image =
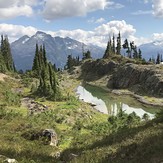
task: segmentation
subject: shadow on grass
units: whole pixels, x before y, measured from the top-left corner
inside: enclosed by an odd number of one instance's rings
[[[49,156],[45,154],[38,154],[34,152],[36,151],[24,151],[19,153],[15,153],[17,152],[11,149],[6,150],[2,149],[0,149],[0,154],[3,155],[8,158],[13,158],[17,160],[18,162],[23,163],[56,163],[58,162],[57,159],[51,156]],[[46,146],[45,147],[46,149]]]
[[[125,146],[125,145],[121,146],[120,144],[128,140],[128,139],[132,140],[133,139],[135,135],[148,129],[150,129],[150,127],[155,128],[156,125],[157,127],[158,120],[152,120],[154,121],[150,121],[144,125],[133,128],[124,128],[115,133],[112,134],[108,136],[105,136],[103,139],[93,143],[94,144],[86,146],[83,148],[70,148],[64,151],[61,155],[61,159],[68,162],[71,160],[75,162],[81,162],[84,160],[89,161],[90,158],[90,162],[115,163],[120,163],[118,162],[127,163],[135,163],[139,162],[146,163],[160,163],[162,162],[158,162],[163,159],[163,127],[160,135],[147,135],[147,137],[141,139],[143,140],[138,140],[137,144],[135,139],[133,142],[127,143],[130,144]],[[115,144],[119,144],[118,146],[118,150],[115,154],[111,153],[106,152],[108,149],[108,147],[115,145]],[[103,156],[100,157],[96,152],[96,148],[98,151],[98,149],[102,150],[102,151],[100,151]],[[70,158],[71,154],[74,154],[78,156],[76,157],[71,157]],[[106,154],[104,154],[103,155],[103,150],[105,150]],[[91,158],[94,157],[93,159]]]

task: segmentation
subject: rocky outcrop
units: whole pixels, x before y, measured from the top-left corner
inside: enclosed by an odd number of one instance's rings
[[[143,93],[141,94],[147,93],[151,95],[155,95],[158,96],[163,97],[163,66],[161,65],[138,65],[129,63],[122,66],[119,66],[119,67],[108,82],[108,87],[110,87],[116,89],[130,89],[135,92],[138,93]]]
[[[51,146],[57,146],[58,141],[56,132],[52,129],[45,129],[42,134],[43,136],[48,138],[48,142],[49,141]]]
[[[104,76],[108,74],[113,73],[118,66],[118,65],[116,62],[112,61],[108,62],[108,61],[103,59],[99,59],[95,61],[90,60],[86,61],[81,67],[81,73],[80,78],[81,78],[87,81],[92,81],[97,80]]]
[[[45,105],[35,101],[33,99],[26,97],[28,98],[23,98],[21,101],[22,106],[27,107],[29,111],[29,115],[32,115],[40,113],[47,111],[48,107],[48,106]]]
[[[104,79],[108,80],[108,85],[107,83],[108,88],[115,89],[128,89],[138,94],[144,95],[148,95],[160,97],[163,97],[163,65],[146,65],[123,62],[119,63],[114,61],[101,59],[94,61],[90,60],[83,63],[81,67],[81,73],[80,78],[85,80],[83,81],[93,82],[98,81],[96,80],[103,82]]]

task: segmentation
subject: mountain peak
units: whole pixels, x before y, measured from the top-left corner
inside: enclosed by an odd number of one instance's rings
[[[34,56],[35,52],[35,44],[38,43],[39,45],[44,44],[46,47],[47,58],[51,63],[55,63],[57,67],[61,67],[63,68],[67,61],[67,56],[71,54],[75,57],[80,56],[78,57],[82,58],[82,54],[81,50],[83,45],[82,43],[69,37],[63,38],[59,36],[55,37],[53,37],[49,34],[47,34],[41,31],[37,31],[32,37],[24,36],[24,39],[19,40],[11,44],[11,48],[15,64],[17,68],[17,69],[21,69],[25,70],[27,69],[31,69]],[[101,56],[104,52],[103,53],[104,50],[99,47],[89,46],[86,45],[85,49],[90,49],[92,54],[93,59],[94,58],[101,58]]]
[[[44,32],[42,31],[37,31],[35,35],[40,35],[40,34],[44,35],[48,35]]]

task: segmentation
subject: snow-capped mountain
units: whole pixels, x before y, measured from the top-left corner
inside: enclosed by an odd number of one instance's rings
[[[102,57],[104,53],[104,49],[100,47],[92,45],[86,45],[81,42],[75,40],[68,37],[64,38],[57,36],[59,37],[53,37],[50,35],[40,31],[39,30],[36,34],[31,37],[27,36],[24,36],[12,43],[11,44],[11,51],[13,55],[14,61],[17,69],[23,69],[21,70],[31,69],[35,52],[36,42],[40,45],[44,44],[46,49],[47,57],[50,62],[55,63],[57,67],[62,67],[66,64],[67,58],[68,55],[72,54],[73,57],[80,56],[81,59],[82,57],[82,49],[84,46],[84,50],[90,50],[93,58],[100,58]]]
[[[147,60],[150,58],[155,58],[156,60],[157,56],[158,53],[163,54],[163,41],[156,41],[154,42],[148,43],[140,45],[139,48],[141,49],[143,58],[145,58]]]

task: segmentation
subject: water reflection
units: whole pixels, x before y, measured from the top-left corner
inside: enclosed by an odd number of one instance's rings
[[[91,104],[94,105],[94,108],[99,111],[105,114],[108,114],[108,110],[105,103],[102,99],[97,99],[99,98],[95,97],[83,87],[82,86],[78,86],[77,90],[76,92],[80,100],[84,100],[83,101]]]
[[[101,99],[98,98],[94,96],[88,91],[83,87],[79,85],[76,92],[80,100],[84,100],[82,101],[89,103],[93,105],[95,109],[105,114],[116,115],[119,111],[121,108],[125,113],[129,114],[133,112],[135,112],[141,119],[145,113],[149,115],[150,119],[152,119],[154,118],[154,114],[149,113],[145,111],[141,108],[131,107],[128,105],[124,103],[117,101],[111,101],[111,99],[110,99],[106,102],[105,102]]]

